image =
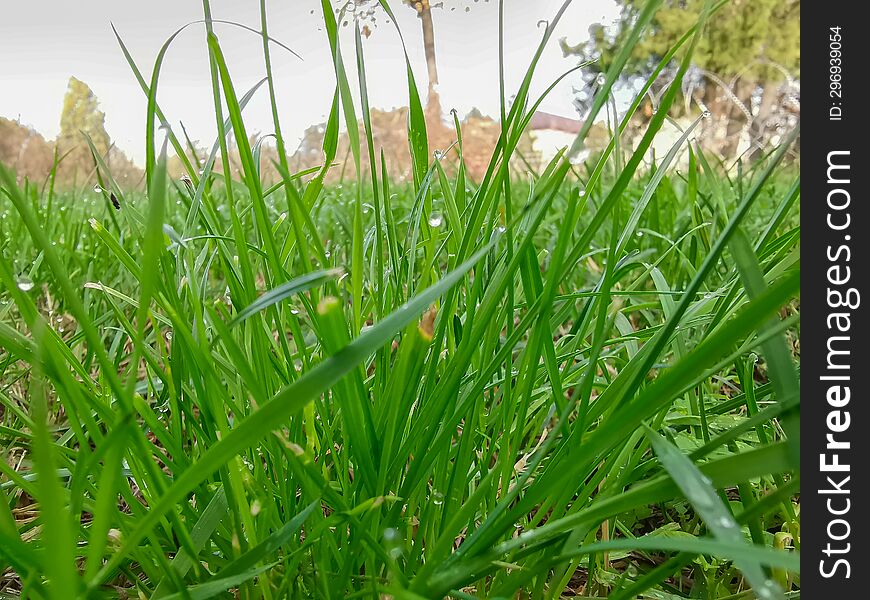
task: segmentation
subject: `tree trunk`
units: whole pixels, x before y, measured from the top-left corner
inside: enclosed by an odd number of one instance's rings
[[[731,158],[736,156],[737,149],[740,143],[744,127],[748,124],[746,116],[741,108],[734,101],[729,101],[731,107],[726,132],[726,138],[722,152],[723,156]],[[755,87],[755,82],[740,80],[737,84],[734,91],[735,95],[747,108],[750,106],[752,93]]]
[[[425,56],[427,65],[428,83],[427,113],[432,114],[440,119],[441,112],[440,101],[437,90],[438,80],[434,32],[430,0],[413,0],[411,4],[417,12],[421,22]]]
[[[773,108],[779,95],[780,86],[780,82],[769,82],[763,87],[758,113],[755,115],[750,132],[754,147],[751,154],[752,161],[758,158],[763,154],[767,133],[767,122],[773,112]]]
[[[721,89],[713,83],[708,81],[704,87],[703,91],[702,100],[703,105],[711,114],[711,118],[701,125],[706,134],[702,137],[705,148],[721,156],[724,143],[723,127],[727,124],[728,119],[729,107],[721,97]]]

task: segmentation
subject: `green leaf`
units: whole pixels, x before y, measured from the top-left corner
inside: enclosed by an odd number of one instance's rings
[[[759,599],[763,600],[784,599],[783,590],[764,572],[763,565],[772,563],[763,561],[761,557],[767,554],[777,554],[767,550],[760,551],[752,545],[745,542],[740,528],[712,485],[712,481],[703,475],[691,461],[673,445],[657,433],[645,426],[645,432],[660,461],[718,541],[710,546],[724,546],[714,553],[732,558],[752,586]],[[788,568],[799,572],[799,560],[793,557],[773,565]],[[701,538],[688,543],[696,547],[675,547],[671,549],[682,551],[696,551],[702,544]]]

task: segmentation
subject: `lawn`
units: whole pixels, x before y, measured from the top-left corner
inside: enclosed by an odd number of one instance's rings
[[[451,148],[430,148],[422,106],[409,68],[409,181],[395,180],[369,134],[362,46],[340,48],[333,13],[324,12],[337,83],[324,146],[323,169],[292,174],[285,157],[271,73],[253,90],[236,90],[217,35],[208,35],[217,125],[222,134],[209,155],[196,156],[168,125],[157,101],[162,53],[152,71],[127,60],[149,97],[145,190],[124,189],[96,153],[93,181],[75,189],[56,189],[53,181],[22,181],[0,166],[0,469],[0,557],[5,597],[292,598],[782,598],[799,596],[799,175],[788,155],[795,131],[757,162],[734,165],[706,154],[689,128],[668,155],[653,157],[648,149],[677,99],[699,28],[692,28],[661,64],[677,74],[634,147],[613,136],[609,147],[576,164],[563,153],[539,170],[520,169],[515,149],[539,98],[531,95],[534,62],[504,112],[502,134],[486,175],[477,182],[465,173],[461,135]],[[242,110],[254,92],[272,99],[281,182],[270,186],[260,180],[261,145],[250,145]],[[337,183],[327,179],[342,123],[346,124],[357,175]],[[167,177],[167,155],[182,155],[187,173],[181,180]],[[619,68],[616,62],[592,109],[601,112]],[[641,93],[629,112],[609,121],[612,132],[626,125],[644,97]],[[352,67],[363,84],[352,92],[345,70]],[[269,46],[264,18],[261,32],[267,66]]]

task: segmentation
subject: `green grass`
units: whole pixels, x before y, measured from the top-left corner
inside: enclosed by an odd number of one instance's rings
[[[687,136],[649,169],[642,163],[677,94],[700,26],[690,30],[659,66],[676,65],[678,74],[635,150],[618,141],[581,166],[559,157],[526,179],[514,178],[515,147],[539,98],[529,96],[537,55],[504,115],[503,135],[481,182],[466,177],[460,143],[442,155],[429,146],[414,75],[408,68],[413,184],[390,181],[380,150],[371,138],[361,37],[352,49],[339,47],[335,17],[325,1],[324,15],[337,83],[324,148],[326,166],[334,160],[339,124],[364,123],[365,138],[350,138],[358,178],[324,186],[327,167],[304,177],[288,172],[271,74],[266,18],[260,22],[266,79],[248,94],[233,88],[232,57],[224,57],[204,1],[218,138],[209,157],[184,156],[190,182],[167,181],[166,149],[186,150],[170,128],[157,129],[161,54],[148,81],[126,53],[148,99],[147,193],[121,189],[97,156],[98,190],[60,192],[0,170],[0,440],[6,457],[0,464],[0,558],[10,594],[36,598],[109,597],[197,598],[230,597],[560,598],[563,594],[618,598],[781,598],[799,595],[798,398],[799,180],[783,161],[790,139],[758,163],[730,172]],[[265,189],[259,178],[259,146],[250,148],[242,110],[252,93],[270,94],[284,183]],[[234,137],[242,170],[233,179],[225,133]],[[352,91],[345,70],[354,64],[361,87]],[[607,95],[620,67],[614,67],[600,93]],[[676,162],[689,146],[688,169]]]

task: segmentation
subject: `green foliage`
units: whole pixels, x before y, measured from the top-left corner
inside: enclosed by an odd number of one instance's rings
[[[755,1],[733,0],[725,3],[709,21],[693,55],[694,64],[727,80],[737,76],[746,77],[761,83],[782,81],[783,74],[773,63],[793,73],[800,72],[800,0],[759,0]],[[698,19],[707,0],[666,0],[657,12],[647,33],[634,50],[625,74],[639,74],[645,76],[659,57],[663,56]],[[591,50],[600,52],[603,64],[609,64],[624,42],[642,9],[648,3],[643,0],[619,0],[623,12],[615,31],[611,32],[599,25],[591,29],[592,43],[574,47],[563,45],[565,52],[587,56]]]
[[[99,110],[97,98],[87,84],[74,77],[70,77],[67,90],[64,99],[60,122],[60,131],[58,143],[63,152],[77,146],[84,146],[83,133],[89,136],[100,154],[105,154],[109,148],[110,140],[105,128],[105,114]]]
[[[535,63],[559,18],[553,20],[505,115],[501,138],[480,181],[467,177],[460,139],[449,154],[430,155],[422,106],[409,68],[409,141],[416,168],[408,183],[392,181],[363,113],[363,135],[351,139],[355,161],[367,146],[371,177],[324,186],[342,119],[352,124],[368,107],[362,34],[354,36],[355,62],[341,41],[329,1],[321,2],[336,81],[319,172],[293,173],[277,162],[283,181],[269,188],[260,181],[260,142],[249,143],[243,110],[256,92],[270,94],[276,132],[280,130],[265,28],[266,1],[260,0],[266,78],[244,93],[233,86],[232,70],[204,3],[218,137],[204,162],[187,155],[181,183],[167,177],[167,147],[185,150],[171,127],[151,134],[146,193],[118,186],[110,165],[97,160],[101,187],[115,195],[119,209],[95,191],[51,195],[0,167],[0,237],[14,242],[0,246],[0,502],[0,564],[23,597],[285,598],[306,597],[484,598],[586,596],[694,598],[740,595],[753,585],[759,597],[780,598],[798,579],[799,517],[792,500],[799,491],[797,367],[794,346],[799,320],[799,180],[782,164],[796,131],[766,160],[735,174],[714,166],[694,143],[687,169],[675,169],[691,129],[649,170],[642,163],[681,84],[677,77],[636,148],[627,149],[616,138],[589,164],[572,165],[561,155],[524,181],[509,179],[518,142],[541,98],[530,96]],[[130,55],[126,57],[149,99],[147,117],[166,120],[157,100],[163,49],[147,83]],[[239,177],[213,171],[217,160],[230,164],[225,140],[231,134],[239,147]],[[356,65],[359,90],[352,90],[347,65]],[[446,161],[456,161],[455,178],[446,174]]]

